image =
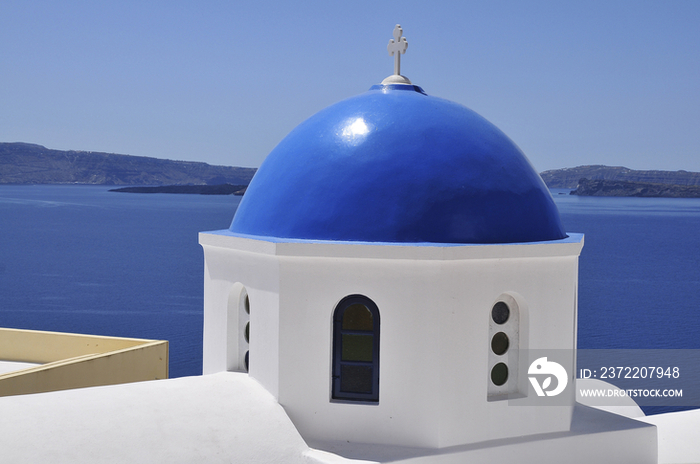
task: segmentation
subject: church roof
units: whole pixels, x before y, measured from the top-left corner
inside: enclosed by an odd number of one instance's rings
[[[468,108],[446,100],[430,96],[400,73],[400,58],[409,46],[400,25],[396,25],[387,49],[394,58],[394,74],[364,93],[326,108],[299,125],[271,152],[252,180],[230,226],[230,231],[235,234],[302,240],[454,244],[465,243],[516,243],[556,240],[566,237],[554,202],[546,186],[520,149],[496,127]]]
[[[471,110],[459,104],[427,95],[417,85],[374,85],[369,91],[326,108],[299,125],[271,152],[254,177],[231,224],[230,231],[239,234],[294,239],[378,242],[490,243],[510,243],[554,240],[566,237],[556,207],[546,186],[520,149],[499,129]]]
[[[91,463],[260,463],[281,462],[298,464],[391,462],[395,464],[455,461],[466,462],[507,461],[509,456],[518,455],[520,462],[563,462],[566,455],[580,457],[576,462],[602,462],[601,457],[610,455],[610,449],[621,450],[621,437],[646,424],[577,404],[571,432],[531,436],[483,447],[457,446],[445,449],[372,445],[345,441],[307,444],[297,430],[284,409],[257,381],[243,373],[221,372],[216,374],[6,397],[0,397],[0,406],[7,420],[0,422],[0,445],[4,462]],[[659,462],[698,462],[698,453],[695,439],[700,422],[699,410],[643,417],[642,421],[657,425],[659,436]],[[648,441],[639,443],[640,456],[650,446]]]

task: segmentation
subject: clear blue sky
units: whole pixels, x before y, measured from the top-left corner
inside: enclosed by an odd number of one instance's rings
[[[460,1],[308,1],[71,1],[1,0],[0,5],[0,142],[31,142],[52,148],[97,151],[255,167],[293,127],[324,107],[364,91],[393,72],[393,60],[385,50],[395,23],[401,23],[410,46],[402,61],[402,73],[427,92],[468,106],[501,128],[523,150],[538,170],[593,164],[623,165],[633,169],[700,170],[700,1],[554,1],[550,2]]]

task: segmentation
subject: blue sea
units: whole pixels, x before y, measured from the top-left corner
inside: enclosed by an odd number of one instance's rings
[[[202,374],[202,344],[203,256],[197,235],[201,231],[228,228],[241,197],[162,194],[113,193],[105,186],[40,185],[36,186],[4,185],[0,187],[0,327],[6,327],[170,340],[170,377]],[[580,258],[578,348],[673,348],[700,349],[700,280],[700,199],[605,198],[569,196],[567,190],[552,190],[566,230],[585,234],[585,244]]]
[[[578,348],[669,349],[700,349],[700,310],[694,306],[700,302],[700,199],[656,198],[583,197],[567,195],[568,191],[553,190],[553,195],[566,231],[585,233],[584,245],[580,258],[579,283],[579,317]]]
[[[228,228],[241,197],[233,196],[116,193],[103,186],[78,186],[54,185],[16,186],[0,186],[0,327],[5,327],[170,340],[170,377],[202,374],[203,285],[203,253],[198,241],[198,232]]]

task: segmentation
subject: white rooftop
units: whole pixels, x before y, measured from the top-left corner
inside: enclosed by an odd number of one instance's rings
[[[34,367],[41,365],[37,363],[30,363],[24,362],[10,361],[0,360],[0,375],[7,373],[13,372]]]
[[[5,462],[98,463],[124,463],[261,462],[265,463],[422,462],[454,462],[455,458],[467,454],[471,462],[487,462],[486,457],[504,459],[515,455],[528,461],[540,454],[543,449],[571,449],[571,458],[566,462],[587,462],[576,457],[580,449],[591,448],[591,436],[600,444],[600,432],[610,433],[610,445],[630,430],[646,427],[642,421],[630,426],[633,420],[583,406],[577,406],[578,425],[569,433],[502,441],[496,449],[488,443],[439,450],[340,443],[306,443],[275,399],[247,374],[224,372],[218,374],[0,398],[0,408],[5,419],[0,424],[0,446]],[[694,439],[700,429],[700,410],[647,417],[642,420],[658,426],[660,462],[677,463],[700,462],[700,451]],[[651,446],[647,443],[639,443],[640,454]],[[595,424],[597,430],[590,429],[588,424]]]
[[[274,398],[245,374],[223,373],[216,375],[88,388],[0,398],[0,409],[3,413],[0,429],[0,445],[4,462],[89,463],[231,463],[235,455],[235,462],[262,462],[309,463],[314,461],[303,454],[308,448]]]

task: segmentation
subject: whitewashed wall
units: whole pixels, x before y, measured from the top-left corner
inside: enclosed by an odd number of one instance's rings
[[[516,407],[507,400],[488,401],[490,336],[489,327],[490,310],[495,302],[504,298],[520,303],[520,348],[573,349],[575,345],[575,334],[578,258],[583,242],[582,235],[560,241],[517,245],[415,246],[326,243],[277,243],[239,238],[225,232],[199,234],[205,254],[204,374],[243,368],[230,358],[241,359],[240,329],[233,335],[227,332],[240,325],[230,307],[243,286],[250,299],[250,374],[276,397],[306,440],[342,440],[410,446],[441,447],[569,429],[574,398],[564,407]],[[363,294],[376,302],[381,315],[379,405],[331,401],[332,315],[338,301],[350,294]],[[527,386],[521,372],[520,384]]]

